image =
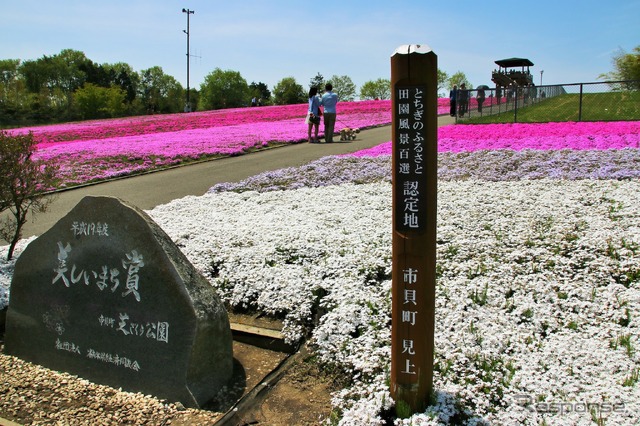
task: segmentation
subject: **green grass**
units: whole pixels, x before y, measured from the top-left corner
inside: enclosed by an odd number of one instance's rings
[[[599,93],[587,93],[582,95],[582,106],[580,110],[580,94],[567,94],[554,97],[523,107],[518,107],[516,121],[522,123],[545,122],[588,121],[607,121],[640,120],[640,91],[623,91],[619,92]],[[499,114],[460,120],[466,124],[509,123],[514,122],[515,111],[511,110]],[[485,111],[489,111],[485,106]]]

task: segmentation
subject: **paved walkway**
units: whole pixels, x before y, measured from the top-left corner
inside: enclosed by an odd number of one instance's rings
[[[201,196],[216,183],[237,182],[262,172],[303,165],[327,155],[334,155],[355,152],[391,140],[391,125],[360,131],[357,140],[330,144],[314,144],[304,143],[280,147],[234,157],[224,158],[116,180],[65,191],[59,193],[47,212],[37,215],[23,227],[23,238],[44,233],[63,217],[85,196],[110,196],[119,198],[144,210],[190,195]],[[454,118],[447,115],[438,117],[438,126],[455,123]],[[6,217],[7,212],[0,214],[0,218]],[[0,239],[0,245],[8,244]]]

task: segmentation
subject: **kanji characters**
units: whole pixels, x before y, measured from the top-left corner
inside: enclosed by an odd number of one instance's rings
[[[410,182],[414,189],[407,193],[406,186],[403,193],[405,196],[402,200],[404,213],[399,216],[400,224],[403,229],[419,229],[422,225],[422,195],[417,189],[420,180],[418,178],[424,173],[425,115],[425,106],[423,102],[424,89],[420,87],[397,88],[398,103],[397,108],[397,123],[396,174],[399,185],[404,185]]]
[[[98,271],[87,269],[82,269],[75,263],[71,265],[71,271],[69,272],[68,260],[72,249],[69,243],[65,245],[61,242],[57,242],[58,250],[57,256],[58,260],[57,267],[52,270],[55,274],[52,280],[52,285],[60,281],[68,288],[72,285],[80,283],[88,286],[93,282],[100,291],[110,288],[110,292],[115,292],[120,286],[120,270],[116,267],[110,267],[107,265],[102,265]],[[121,293],[122,297],[132,296],[137,302],[141,302],[141,296],[139,290],[140,278],[139,271],[145,265],[143,255],[136,250],[132,250],[121,261],[122,268],[126,271],[126,278],[124,291]],[[81,228],[78,229],[85,229],[78,225],[73,225]]]

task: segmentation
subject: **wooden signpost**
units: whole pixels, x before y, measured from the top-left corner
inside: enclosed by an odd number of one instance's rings
[[[392,317],[392,350],[391,393],[397,404],[402,403],[407,404],[413,412],[423,411],[429,403],[433,382],[436,236],[437,198],[437,57],[427,45],[405,45],[399,47],[391,57],[392,116],[393,129],[392,134],[393,152],[392,156],[393,204]]]

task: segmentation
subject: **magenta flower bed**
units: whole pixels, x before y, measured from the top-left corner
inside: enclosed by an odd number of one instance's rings
[[[274,106],[255,108],[243,108],[198,112],[187,114],[175,114],[144,116],[105,120],[97,120],[27,128],[14,129],[9,132],[22,134],[31,131],[40,142],[42,148],[46,148],[58,142],[101,139],[174,132],[189,130],[204,129],[242,125],[253,125],[259,123],[271,123],[296,119],[303,122],[307,109],[307,104]],[[375,125],[391,123],[390,101],[344,102],[339,104],[339,116],[360,122],[366,127],[372,119]],[[372,117],[364,120],[363,117]]]
[[[307,109],[307,104],[221,110],[193,113],[134,117],[106,120],[98,120],[9,130],[16,135],[32,132],[39,143],[35,157],[60,165],[59,177],[61,187],[82,184],[90,181],[101,180],[168,166],[205,157],[233,155],[239,155],[249,150],[262,148],[272,143],[296,143],[307,139],[307,125],[303,122]],[[341,102],[336,132],[345,126],[363,128],[389,124],[391,120],[391,101]]]
[[[505,149],[517,151],[528,149],[533,150],[597,150],[635,148],[640,148],[640,121],[625,122],[582,122],[519,124],[455,125],[444,126],[439,128],[438,137],[438,152],[470,152],[482,150],[498,150]],[[391,154],[391,141],[375,147],[350,154],[356,156],[378,156]]]
[[[609,149],[638,148],[640,141],[640,121],[633,122],[578,122],[519,124],[460,125],[442,127],[439,136],[439,152],[452,152],[505,149],[520,150],[524,149],[551,150],[569,149],[578,150]]]
[[[296,119],[303,120],[306,112],[306,103],[297,105],[275,106],[255,108],[243,108],[198,112],[187,114],[176,114],[130,117],[106,120],[96,120],[26,128],[12,129],[10,133],[19,134],[32,132],[40,144],[40,148],[46,148],[57,142],[100,139],[210,128],[231,126]],[[339,104],[339,118],[352,127],[365,127],[373,125],[389,124],[391,120],[391,100],[380,101],[344,102]],[[438,98],[438,114],[448,113],[449,103],[448,98]]]
[[[294,105],[251,108],[243,108],[179,114],[132,117],[106,120],[97,120],[8,130],[15,135],[32,132],[39,143],[35,157],[59,165],[59,188],[161,168],[199,159],[220,156],[239,155],[253,149],[263,148],[273,143],[296,143],[307,140],[307,125],[303,122],[307,109],[307,104]],[[391,124],[391,100],[340,103],[336,132],[345,127],[366,128]],[[448,111],[449,100],[445,98],[438,100],[438,109],[444,114]]]

